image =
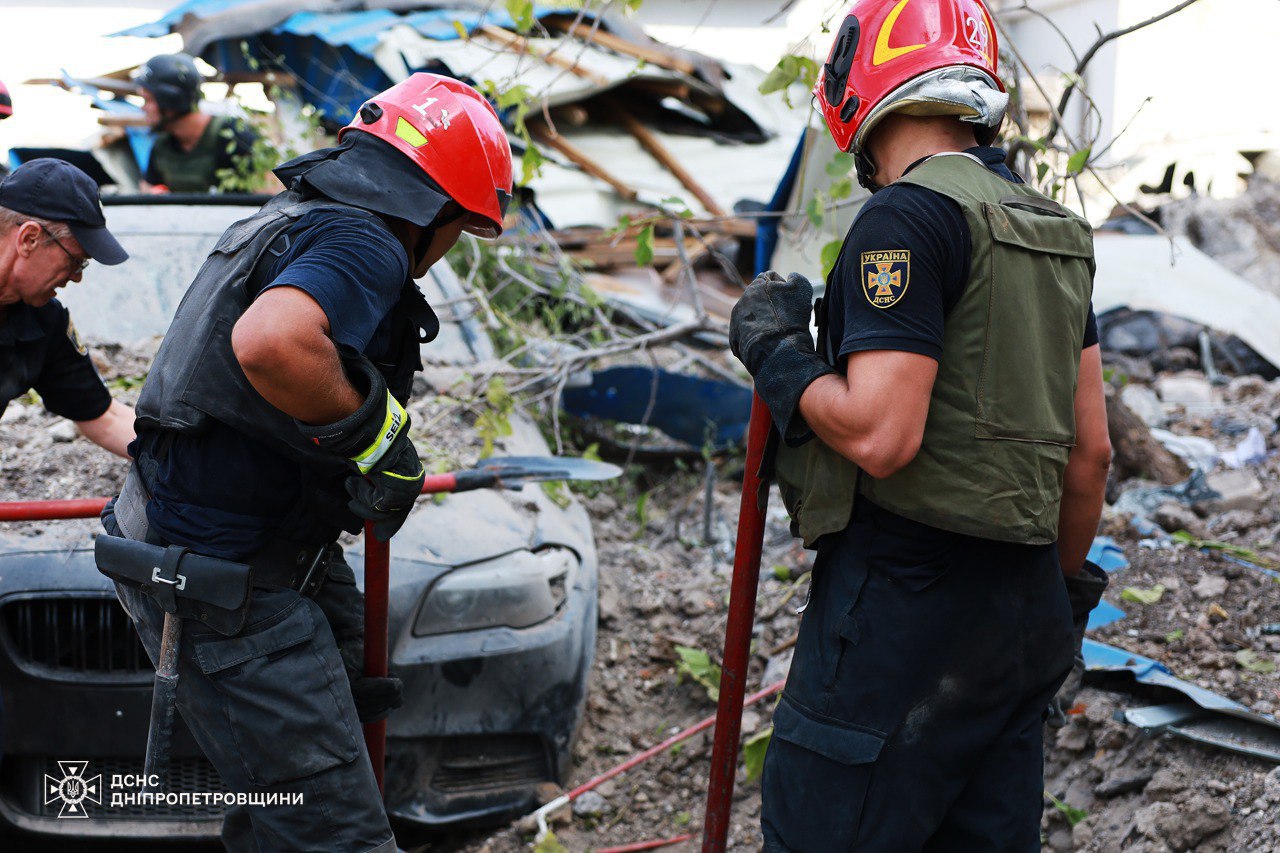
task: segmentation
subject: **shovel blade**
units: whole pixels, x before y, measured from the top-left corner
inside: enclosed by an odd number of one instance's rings
[[[557,480],[600,481],[621,477],[622,471],[618,466],[603,462],[573,457],[538,456],[534,457],[497,457],[481,460],[475,469],[496,474],[503,482],[508,484],[517,479],[528,482]]]

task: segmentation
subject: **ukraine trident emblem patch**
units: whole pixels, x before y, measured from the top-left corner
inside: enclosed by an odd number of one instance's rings
[[[891,307],[901,299],[907,290],[909,279],[910,252],[906,250],[866,252],[861,254],[862,268],[864,276],[864,292],[868,301],[877,308],[884,309]]]

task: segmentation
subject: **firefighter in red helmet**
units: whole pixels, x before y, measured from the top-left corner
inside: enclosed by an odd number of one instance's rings
[[[362,661],[363,601],[336,539],[369,519],[384,542],[405,522],[421,490],[424,474],[404,407],[420,363],[419,348],[439,331],[437,319],[415,283],[466,231],[491,238],[501,233],[512,188],[511,154],[500,119],[481,94],[453,79],[421,72],[364,103],[334,148],[313,152],[275,169],[287,190],[226,232],[190,287],[153,364],[139,404],[133,466],[104,523],[108,533],[245,567],[252,593],[238,605],[217,604],[220,580],[186,561],[182,591],[131,583],[114,567],[119,596],[153,658],[158,652],[165,610],[184,619],[177,706],[225,783],[236,793],[304,795],[288,805],[234,805],[224,821],[223,840],[229,849],[392,851],[397,849],[361,735],[361,723],[380,719],[400,704],[398,679],[365,677]]]
[[[2,81],[0,81],[0,120],[6,119],[12,116],[13,112],[12,100],[8,89]],[[4,177],[8,172],[6,165],[0,161],[0,177]]]
[[[993,21],[980,0],[857,0],[841,24],[814,93],[838,148],[854,155],[859,181],[873,193],[849,230],[817,311],[818,345],[809,334],[814,292],[804,276],[765,273],[749,286],[732,313],[730,341],[769,407],[781,439],[775,473],[797,531],[815,555],[812,588],[764,766],[762,824],[766,851],[1039,851],[1043,723],[1071,705],[1078,678],[1057,695],[1077,661],[1087,617],[1106,587],[1106,575],[1085,559],[1099,519],[1110,456],[1096,325],[1091,306],[1094,263],[1090,228],[1084,220],[1029,187],[1008,170],[994,141],[1007,105]]]

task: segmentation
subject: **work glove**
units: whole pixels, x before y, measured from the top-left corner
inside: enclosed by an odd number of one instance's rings
[[[399,530],[421,494],[426,472],[409,437],[410,419],[402,406],[389,392],[384,377],[369,360],[349,347],[343,346],[338,349],[344,370],[354,386],[367,396],[357,412],[336,423],[318,426],[295,421],[301,432],[324,449],[349,459],[359,472],[345,482],[351,500],[347,506],[358,516],[374,522],[373,534],[380,541],[388,541]]]
[[[342,557],[340,549],[333,546],[336,556],[329,563],[324,583],[313,593],[312,598],[321,609],[332,630],[340,654],[359,718],[362,723],[375,722],[384,718],[394,709],[402,705],[402,681],[394,676],[374,677],[364,675],[364,598],[356,585],[354,572]]]
[[[1073,707],[1082,684],[1085,669],[1082,646],[1090,614],[1100,601],[1109,583],[1109,578],[1106,572],[1092,562],[1086,561],[1081,570],[1075,577],[1064,576],[1073,619],[1074,658],[1071,670],[1049,706],[1046,722],[1053,728],[1061,728],[1066,724],[1068,711]]]
[[[798,412],[799,401],[805,389],[818,377],[836,372],[816,352],[809,329],[813,306],[813,287],[805,276],[793,272],[785,282],[777,272],[769,271],[758,276],[747,288],[732,310],[730,326],[730,345],[735,356],[742,362],[754,379],[756,391],[767,405],[784,440],[790,446],[799,446],[814,435]]]
[[[403,685],[401,680],[395,676],[381,677],[359,676],[350,680],[352,694],[360,723],[372,723],[386,718],[392,710],[399,708],[403,703]]]

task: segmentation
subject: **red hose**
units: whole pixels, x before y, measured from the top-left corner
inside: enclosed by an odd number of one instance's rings
[[[641,851],[651,850],[673,845],[687,841],[693,838],[693,834],[686,834],[671,839],[647,841],[624,845],[605,848],[597,848],[593,853],[634,853]]]
[[[364,588],[365,601],[364,670],[368,677],[386,677],[388,670],[388,611],[390,543],[378,541],[372,532],[372,522],[366,522],[364,538],[365,551]],[[386,719],[363,725],[367,749],[379,788],[383,791],[386,741]]]
[[[570,791],[565,797],[571,801],[582,794],[615,777],[656,755],[664,752],[671,747],[716,724],[718,716],[712,715],[676,734],[657,745],[649,748],[633,756],[617,766]],[[765,688],[745,699],[742,707],[746,707],[780,691],[786,682],[779,682]],[[738,714],[740,728],[741,707]]]
[[[90,498],[88,499],[41,501],[0,502],[0,521],[34,521],[91,518],[97,518],[108,501],[108,498]]]
[[[759,473],[771,425],[771,413],[757,393],[753,398],[747,441],[747,448],[727,624],[715,737],[713,745],[703,837],[703,853],[723,853],[726,846],[735,777],[752,626],[754,621],[768,492],[762,492]]]

